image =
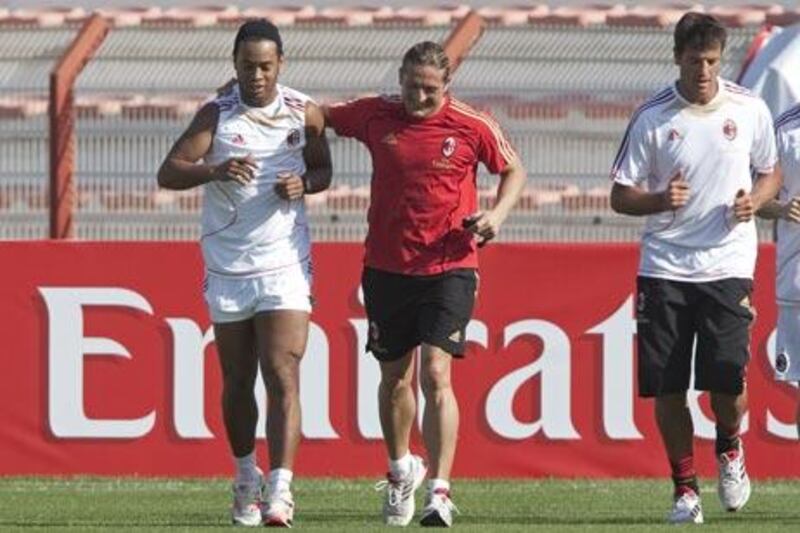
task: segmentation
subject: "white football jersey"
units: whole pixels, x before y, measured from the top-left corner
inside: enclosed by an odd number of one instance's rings
[[[301,176],[307,171],[302,152],[305,145],[305,106],[310,97],[279,84],[275,101],[263,108],[250,107],[241,100],[238,87],[214,100],[219,110],[219,118],[211,148],[205,159],[207,164],[217,165],[232,157],[252,155],[257,166],[252,183],[244,186],[232,181],[213,181],[204,185],[201,244],[207,272],[218,275],[242,277],[254,276],[304,261],[310,256],[310,239],[303,199],[288,201],[278,197],[273,188],[280,172],[290,172]]]
[[[779,303],[800,305],[800,224],[779,219],[777,223],[776,294]],[[778,200],[783,203],[796,196],[800,196],[800,104],[779,116],[775,123],[776,138],[780,164],[783,171],[783,184]]]
[[[745,89],[719,78],[719,92],[707,105],[692,104],[684,99],[674,84],[658,92],[634,113],[612,167],[612,180],[624,186],[640,186],[652,192],[665,190],[670,179],[680,170],[690,185],[688,204],[677,210],[648,215],[642,239],[639,272],[642,276],[693,282],[709,281],[733,277],[752,278],[757,254],[756,222],[736,223],[731,209],[739,189],[750,191],[752,187],[751,168],[760,173],[772,172],[777,157],[771,117],[765,102]]]

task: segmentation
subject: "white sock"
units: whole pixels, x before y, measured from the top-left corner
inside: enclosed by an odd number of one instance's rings
[[[235,479],[236,483],[250,483],[257,480],[258,476],[255,451],[253,451],[249,454],[242,457],[234,457],[236,469]]]
[[[412,464],[412,455],[407,451],[406,454],[396,460],[389,459],[389,469],[392,476],[396,478],[401,478],[407,476],[411,472]]]
[[[428,484],[428,492],[432,493],[437,490],[442,490],[450,491],[450,483],[448,480],[437,478],[432,478],[434,479],[429,479]]]
[[[291,483],[293,479],[293,473],[291,470],[283,468],[277,468],[270,471],[269,478],[270,493],[275,494],[291,490]]]

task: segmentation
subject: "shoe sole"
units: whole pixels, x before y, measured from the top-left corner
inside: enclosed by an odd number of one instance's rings
[[[422,517],[420,521],[420,525],[424,527],[450,527],[450,524],[447,524],[438,512],[432,512]]]
[[[727,512],[736,512],[742,509],[746,504],[751,496],[752,488],[748,477],[748,481],[740,503],[735,506],[726,506],[723,502],[723,506]]]
[[[704,522],[702,511],[695,516],[688,520],[673,520],[667,519],[667,523],[672,525],[689,524],[703,524]]]
[[[241,527],[258,527],[262,525],[262,521],[260,519],[258,522],[252,521],[254,522],[249,522],[243,521],[236,519],[232,519],[232,523],[234,526]]]
[[[262,523],[265,527],[286,528],[292,528],[292,521],[285,521],[277,519],[269,519],[271,520],[266,520]]]

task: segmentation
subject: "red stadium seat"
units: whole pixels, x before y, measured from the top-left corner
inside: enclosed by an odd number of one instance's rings
[[[294,22],[298,25],[324,25],[329,26],[333,25],[340,26],[349,26],[349,17],[343,14],[329,15],[318,13],[308,15],[300,15],[296,16]]]
[[[329,191],[327,190],[313,194],[304,196],[304,199],[306,207],[310,213],[313,213],[321,211],[326,207]]]
[[[397,15],[414,17],[419,16],[423,16],[423,24],[428,25],[447,25],[466,16],[469,12],[469,7],[464,5],[455,5],[451,7],[444,6],[427,8],[417,7],[404,7],[397,10]]]
[[[728,27],[736,28],[748,26],[760,26],[766,21],[766,9],[760,9],[755,7],[737,6],[728,7],[726,6],[715,6],[710,8],[708,12],[718,18],[722,23]]]
[[[530,7],[499,7],[487,6],[478,8],[477,12],[482,17],[486,24],[490,25],[511,26],[524,25],[529,22],[530,17],[542,17],[547,15],[550,11],[549,7],[544,5],[537,5]]]
[[[426,17],[421,14],[409,14],[401,15],[397,13],[392,13],[386,14],[375,15],[373,19],[373,24],[378,25],[400,25],[421,26],[426,23]]]
[[[5,15],[0,17],[0,24],[6,26],[20,25],[25,26],[51,27],[60,26],[67,22],[71,22],[84,19],[87,15],[86,11],[82,8],[78,7],[35,7],[27,8],[15,9],[9,13],[6,11]]]
[[[195,190],[178,193],[177,198],[177,203],[180,210],[193,213],[199,213],[202,205],[202,192],[198,189]]]
[[[324,8],[320,11],[320,15],[327,17],[344,17],[345,21],[348,26],[360,26],[372,24],[376,15],[390,15],[394,11],[389,7],[384,6],[380,7],[361,7],[357,8],[341,7],[330,7]]]
[[[135,211],[139,212],[144,211],[154,211],[156,203],[154,194],[146,191],[138,191],[134,192],[120,191],[114,192],[106,191],[101,193],[101,204],[107,211]]]
[[[601,6],[581,7],[559,7],[551,10],[546,14],[532,13],[529,17],[529,23],[534,24],[540,24],[587,27],[593,25],[605,24],[607,17],[611,14],[624,12],[625,8],[622,6],[611,6],[599,5]]]
[[[249,8],[242,11],[242,18],[247,19],[265,18],[279,26],[286,26],[294,24],[298,16],[312,16],[317,12],[312,6],[298,7],[286,7],[266,8]]]
[[[535,102],[515,102],[504,105],[503,110],[510,119],[517,120],[541,119],[548,120],[561,120],[567,117],[569,111],[567,106],[561,103],[553,102]]]
[[[180,100],[161,98],[153,98],[146,100],[140,100],[132,102],[127,102],[122,104],[121,115],[125,118],[133,120],[150,120],[157,119],[180,120],[196,112],[198,105],[198,101],[186,100]]]
[[[563,194],[561,204],[564,209],[576,211],[606,211],[610,210],[610,194],[609,190],[597,188],[593,188],[586,191],[582,191],[575,194]]]
[[[161,16],[162,10],[157,7],[138,8],[134,7],[121,8],[105,7],[95,11],[111,22],[116,27],[128,27],[141,25],[143,17],[152,17]]]
[[[178,11],[169,10],[172,12],[168,12],[158,15],[146,15],[142,17],[141,22],[142,26],[149,27],[177,27],[186,28],[207,27],[215,25],[217,21],[216,15],[212,13],[186,10]]]
[[[612,119],[629,119],[638,106],[636,102],[589,102],[582,105],[582,111],[587,119],[601,120]]]
[[[704,11],[704,7],[687,4],[673,4],[668,7],[652,6],[636,6],[631,8],[624,12],[610,13],[607,18],[606,24],[610,26],[656,27],[664,27],[675,24],[683,15],[687,10]]]
[[[76,113],[78,118],[101,118],[115,116],[121,115],[123,100],[116,98],[105,98],[95,97],[93,98],[80,98],[76,100],[75,107]]]

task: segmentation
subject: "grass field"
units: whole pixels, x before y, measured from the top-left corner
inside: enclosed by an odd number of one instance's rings
[[[85,478],[54,479],[38,478],[0,478],[0,531],[68,530],[73,531],[184,531],[228,529],[229,481],[220,479],[200,480]],[[576,480],[499,481],[495,480],[458,480],[454,487],[454,499],[461,511],[454,526],[463,531],[628,531],[675,530],[662,522],[667,509],[670,487],[667,481],[641,480],[598,481]],[[295,528],[331,531],[359,531],[384,529],[380,522],[381,494],[373,491],[374,480],[298,479],[294,488],[298,509]],[[716,496],[714,480],[703,480],[705,530],[732,532],[800,531],[800,480],[756,482],[752,499],[746,508],[738,513],[726,513],[721,510]]]

